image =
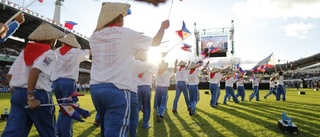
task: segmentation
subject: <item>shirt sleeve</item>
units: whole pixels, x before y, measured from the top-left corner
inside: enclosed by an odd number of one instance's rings
[[[8,37],[12,35],[18,28],[20,25],[17,21],[14,21],[10,23],[9,22],[8,27],[9,29],[5,37],[1,39],[0,38],[0,43],[2,43],[6,41]]]
[[[148,49],[152,44],[153,38],[146,36],[140,33],[129,29],[130,31],[130,36],[133,42],[132,41],[131,46],[134,52],[136,52],[147,51]]]
[[[34,61],[34,63],[32,67],[38,68],[42,72],[48,75],[52,75],[51,74],[55,67],[57,61],[57,57],[55,53],[54,52],[50,50],[51,51],[48,51],[44,53]]]
[[[14,72],[12,71],[16,69],[14,68],[16,68],[18,63],[16,63],[21,61],[21,59],[23,59],[22,55],[24,54],[24,50],[22,50],[19,55],[10,68],[8,74],[13,75]]]

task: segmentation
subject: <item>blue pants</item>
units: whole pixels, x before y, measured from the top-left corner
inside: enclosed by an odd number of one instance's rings
[[[4,137],[27,137],[33,124],[34,124],[38,132],[40,137],[55,137],[54,124],[55,126],[55,116],[54,114],[55,110],[54,106],[41,107],[34,109],[26,109],[25,107],[27,104],[27,88],[15,88],[15,89],[11,96],[11,110],[4,130],[1,136]],[[52,94],[43,90],[38,90],[34,93],[34,97],[39,100],[43,104],[53,104]]]
[[[98,114],[99,114],[101,127],[101,136],[103,137],[116,136],[127,136],[128,134],[128,126],[130,121],[129,121],[131,111],[130,106],[131,101],[130,98],[130,91],[119,89],[113,84],[111,83],[105,83],[103,84],[92,84],[90,87],[91,91],[91,95],[93,103]]]
[[[138,100],[137,93],[135,92],[130,92],[131,98],[131,106],[130,121],[130,126],[129,124],[130,128],[129,129],[130,137],[136,137],[137,128],[138,124],[139,116],[138,104]]]
[[[168,87],[164,87],[158,86],[156,88],[156,93],[158,93],[158,98],[157,96],[155,103],[156,101],[159,106],[158,109],[158,114],[163,117],[164,117],[164,112],[166,108],[167,98],[168,91]]]
[[[278,85],[277,90],[276,97],[276,101],[279,101],[280,99],[281,94],[282,96],[282,100],[285,101],[286,99],[286,92],[283,86],[284,85]]]
[[[157,99],[159,96],[159,92],[158,94],[157,90],[155,90],[154,103],[154,108],[155,110],[159,109],[160,103],[159,105]]]
[[[52,85],[52,90],[54,91],[56,98],[57,99],[70,97],[76,89],[76,84],[74,80],[72,79],[62,78],[58,78],[60,79],[55,80]],[[69,117],[62,113],[60,109],[59,112],[57,122],[55,126],[55,131],[57,136],[62,137],[71,137],[73,134],[72,124],[73,122],[72,118]],[[57,100],[58,103],[71,103],[74,101],[69,101],[65,100],[63,101],[59,101]]]
[[[234,102],[237,103],[239,102],[236,96],[235,96],[233,87],[227,86],[225,87],[226,93],[226,95],[224,97],[224,101],[223,101],[225,104],[227,99],[230,95],[232,97]]]
[[[241,97],[241,101],[244,101],[245,99],[245,91],[244,86],[237,86],[237,91],[238,91],[236,95],[236,97],[240,97],[239,96]]]
[[[195,111],[196,105],[199,100],[199,94],[198,85],[189,85],[189,89],[190,101],[190,105],[191,111],[194,115]]]
[[[274,94],[276,97],[276,89],[274,87],[270,87],[270,89],[269,91],[265,96],[266,99],[269,95]]]
[[[188,108],[189,106],[189,98],[186,82],[184,81],[178,81],[176,87],[176,93],[173,105],[173,110],[177,110],[178,102],[181,92],[183,92],[185,98],[185,102]]]
[[[253,91],[253,92],[250,96],[250,102],[255,96],[256,98],[256,100],[259,101],[259,87],[258,86],[254,86]]]
[[[210,83],[209,86],[211,95],[210,106],[214,107],[214,105],[215,107],[218,101],[218,97],[219,99],[218,95],[220,95],[220,90],[218,86],[218,84],[216,84]]]
[[[151,104],[150,106],[151,98],[151,87],[147,85],[142,85],[144,86],[138,86],[138,98],[139,110],[143,109],[143,128],[149,128],[149,122],[151,110]]]

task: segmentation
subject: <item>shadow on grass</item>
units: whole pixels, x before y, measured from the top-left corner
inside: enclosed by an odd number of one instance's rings
[[[82,132],[79,136],[80,137],[86,137],[90,135],[91,135],[91,134],[95,129],[100,128],[100,127],[93,125],[90,126],[90,127],[83,131]]]
[[[143,123],[143,119],[141,119],[138,123],[137,131],[136,136],[141,137],[148,137],[149,131],[149,129],[146,129],[142,128]],[[153,128],[152,126],[151,128]]]
[[[155,120],[155,128],[154,130],[155,134],[153,135],[156,135],[160,137],[171,136],[172,136],[176,137],[181,136],[181,133],[174,122],[173,121],[168,113],[167,109],[164,113],[164,120],[165,121],[162,123],[157,123],[156,121],[156,117]],[[162,131],[155,131],[157,130],[156,126],[161,126],[163,128]],[[167,130],[164,124],[164,123],[165,122],[168,125],[169,132]],[[169,133],[169,135],[168,134]]]
[[[177,118],[184,128],[186,132],[191,133],[189,134],[193,137],[197,137],[198,135],[194,132],[192,128],[190,128],[190,126],[186,123],[184,119],[179,116],[178,114],[174,114],[175,117]]]
[[[319,112],[320,108],[320,105],[318,104],[305,103],[299,102],[293,102],[295,101],[291,102],[291,101],[286,104],[290,105],[290,107],[297,108],[303,108],[310,111],[314,111],[315,113]]]
[[[199,115],[195,114],[196,115],[192,116],[192,120],[193,118],[197,124],[206,135],[211,136],[219,137],[223,137],[224,135],[222,134],[213,127],[207,120],[203,118]],[[198,111],[198,108],[197,109]]]
[[[273,131],[275,131],[277,130],[282,133],[282,131],[276,126],[272,126],[271,128],[271,125],[276,125],[278,119],[280,119],[281,115],[281,113],[278,114],[274,112],[270,111],[270,109],[274,110],[275,111],[279,110],[283,110],[283,108],[278,108],[272,107],[263,109],[263,104],[257,104],[259,105],[253,104],[240,104],[246,106],[251,106],[252,109],[258,110],[260,111],[256,111],[252,110],[242,107],[232,106],[238,109],[241,109],[249,112],[253,114],[257,114],[259,116],[265,117],[269,119],[271,118],[275,120],[275,123],[272,123],[268,122],[270,126],[270,127],[265,124],[260,124],[269,129]],[[311,133],[318,134],[320,133],[317,133],[317,130],[312,129],[309,127],[310,125],[314,125],[314,123],[311,123],[303,120],[299,120],[300,122],[305,124],[308,125],[308,126],[300,125],[300,127],[298,124],[298,127],[302,128],[311,132]],[[309,133],[310,132],[305,132],[300,130],[300,135],[307,136],[315,136]],[[240,116],[242,115],[246,115],[246,114],[239,112]],[[248,119],[246,120],[253,121],[252,119]],[[269,116],[267,116],[267,114],[272,114]],[[260,123],[256,123],[258,124]],[[268,113],[265,113],[266,112]]]
[[[222,126],[223,126],[234,134],[238,136],[241,136],[245,134],[247,136],[254,136],[253,134],[242,128],[229,121],[217,116],[211,114],[200,109],[198,109],[196,110],[208,116],[214,120]],[[233,128],[230,128],[231,127]]]

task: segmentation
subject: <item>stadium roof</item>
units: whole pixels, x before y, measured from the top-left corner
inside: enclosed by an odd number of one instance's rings
[[[78,41],[83,49],[88,49],[89,45],[88,38],[77,32],[73,30],[66,29],[62,24],[56,22],[51,19],[34,12],[27,9],[24,10],[25,21],[13,35],[15,37],[21,38],[22,39],[26,39],[29,35],[31,33],[44,21],[49,23],[60,30],[66,33],[71,33],[75,35]],[[5,3],[0,3],[0,22],[4,23],[21,9],[22,7],[14,3],[7,1],[3,2]]]

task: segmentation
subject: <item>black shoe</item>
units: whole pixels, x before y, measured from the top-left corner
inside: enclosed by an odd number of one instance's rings
[[[217,107],[219,104],[217,101],[216,103]]]
[[[161,122],[161,118],[159,114],[157,114],[156,116],[156,120],[159,124]]]
[[[225,103],[224,101],[223,104],[227,105],[226,101]]]
[[[172,110],[173,113],[179,113],[175,110]]]
[[[265,101],[267,98],[265,95],[264,97]]]

